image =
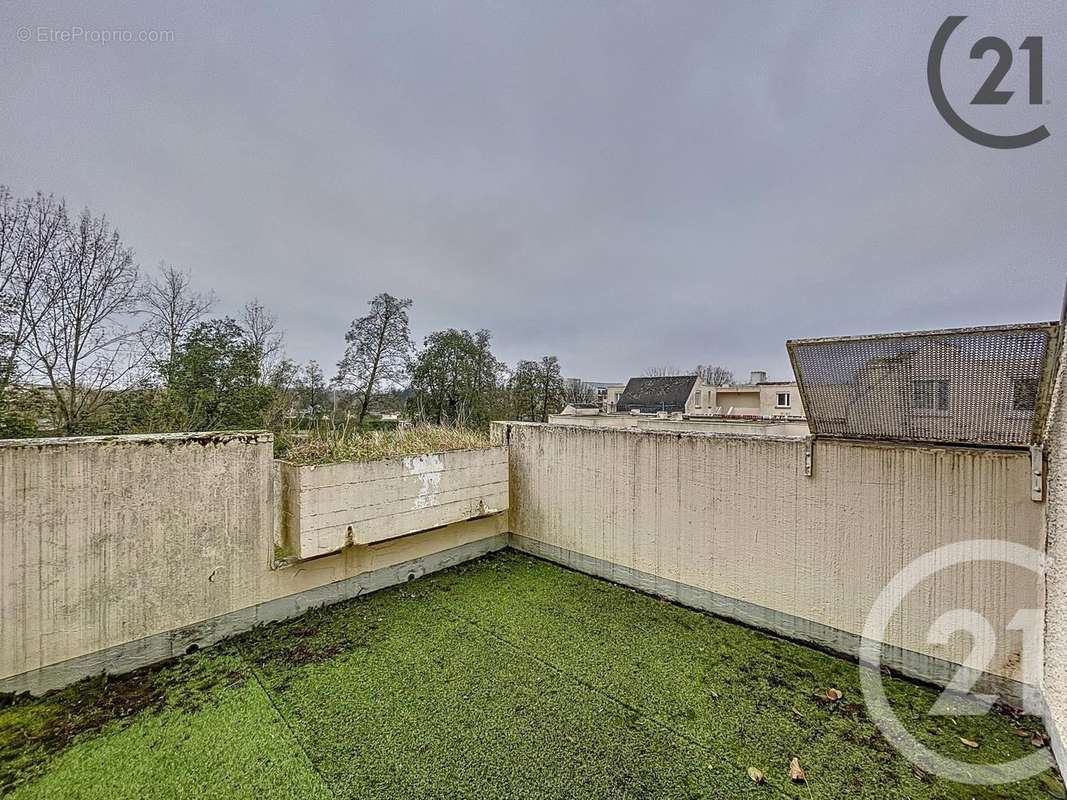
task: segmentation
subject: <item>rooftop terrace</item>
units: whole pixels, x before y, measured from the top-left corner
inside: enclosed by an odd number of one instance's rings
[[[510,551],[506,551],[405,584],[259,629],[173,663],[116,678],[89,680],[37,699],[20,699],[0,711],[0,787],[14,798],[333,798],[574,797],[1023,798],[1064,797],[1063,786],[1051,770],[1022,783],[994,787],[964,786],[922,774],[883,740],[863,708],[854,663]],[[1038,720],[1001,713],[975,717],[927,717],[938,692],[904,680],[886,680],[887,693],[901,718],[922,741],[963,761],[990,763],[1024,755],[1045,743]],[[806,770],[807,783],[791,782],[787,771],[792,757]],[[760,785],[749,776],[750,767],[766,776]]]

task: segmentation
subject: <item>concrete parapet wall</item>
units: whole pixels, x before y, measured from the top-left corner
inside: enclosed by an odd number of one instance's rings
[[[1044,505],[1030,499],[1030,455],[1024,451],[912,446],[819,440],[814,445],[813,475],[805,475],[805,439],[602,429],[508,422],[494,433],[511,447],[511,532],[552,548],[755,607],[853,636],[860,633],[876,597],[904,565],[942,545],[976,539],[1016,542],[1041,550],[1044,542]],[[973,608],[1002,633],[1019,609],[1044,609],[1044,585],[1039,575],[1001,563],[976,561],[940,570],[904,599],[882,640],[891,647],[952,664],[963,663],[972,649],[969,637],[960,632],[944,644],[927,641],[931,626],[944,611]],[[984,672],[1009,680],[1021,680],[1022,635],[1002,635]]]
[[[275,543],[272,438],[269,433],[208,433],[0,441],[0,691],[42,690],[102,669],[131,669],[170,654],[175,647],[209,643],[246,625],[276,617],[285,609],[294,613],[336,595],[322,588],[363,575],[375,587],[405,563],[419,573],[483,552],[478,543],[506,544],[506,514],[493,516],[355,547],[281,569],[274,569]]]
[[[548,417],[549,424],[583,427],[669,431],[673,432],[712,433],[798,437],[811,435],[806,421],[766,420],[752,420],[702,419],[692,417],[686,420],[663,419],[653,416],[641,416],[626,414],[602,414],[585,416],[577,415],[555,414]]]

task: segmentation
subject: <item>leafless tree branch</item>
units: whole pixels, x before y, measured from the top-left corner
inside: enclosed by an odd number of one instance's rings
[[[215,296],[211,292],[203,293],[193,290],[190,274],[161,262],[158,277],[148,279],[143,287],[142,302],[145,319],[143,328],[144,344],[155,369],[161,373],[165,373],[165,365],[172,362],[183,338],[197,323],[203,320],[215,303]]]

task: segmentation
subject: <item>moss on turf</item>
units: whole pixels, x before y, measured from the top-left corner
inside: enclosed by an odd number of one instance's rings
[[[168,662],[117,677],[95,676],[36,699],[29,696],[7,697],[0,711],[0,794],[40,773],[52,756],[62,752],[77,742],[104,732],[115,733],[142,715],[156,714],[170,708],[194,715],[220,686],[232,686],[242,684],[249,674],[238,656],[221,648],[210,658]]]
[[[856,664],[507,551],[379,593],[253,631],[220,648],[106,685],[86,684],[0,711],[0,774],[15,776],[18,797],[132,797],[149,785],[153,797],[207,796],[381,798],[685,798],[788,797],[811,798],[1062,798],[1064,788],[1052,770],[1023,783],[997,787],[964,786],[922,774],[885,742],[863,708]],[[978,717],[929,717],[926,713],[937,692],[905,681],[887,679],[887,694],[910,731],[937,751],[979,763],[1019,757],[1044,744],[1038,720],[999,713]],[[786,771],[793,756],[806,768],[808,784],[793,784]],[[746,774],[750,766],[763,771],[767,782],[756,786]],[[47,744],[32,743],[47,728]]]

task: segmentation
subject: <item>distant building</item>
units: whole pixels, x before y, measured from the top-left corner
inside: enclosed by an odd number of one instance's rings
[[[694,398],[700,381],[696,375],[648,377],[630,378],[616,404],[616,413],[658,414],[687,413]]]
[[[610,384],[605,386],[605,393],[601,403],[602,409],[605,413],[614,413],[617,408],[617,404],[619,399],[625,390],[626,384]]]
[[[866,356],[848,378],[840,383],[817,383],[813,395],[819,408],[819,431],[843,436],[852,433],[890,438],[1001,442],[1024,441],[1032,427],[1040,385],[1040,361],[1033,352],[1011,353],[1008,345],[989,335],[977,344],[960,336],[956,341],[934,338],[897,353]]]
[[[696,395],[689,415],[715,416],[804,419],[805,413],[796,381],[768,381],[766,371],[752,371],[748,383],[717,387],[704,385],[701,393]]]
[[[753,371],[748,383],[725,386],[715,386],[707,383],[695,375],[632,378],[608,413],[649,414],[677,414],[693,417],[738,417],[772,419],[803,419],[805,415],[797,384],[790,381],[768,381],[765,371]]]
[[[567,403],[560,413],[564,416],[585,416],[596,415],[601,412],[601,406],[596,403]]]
[[[614,413],[617,400],[625,388],[625,384],[608,382],[586,381],[579,378],[564,378],[564,388],[566,396],[582,403],[589,402],[596,403],[604,413]]]

